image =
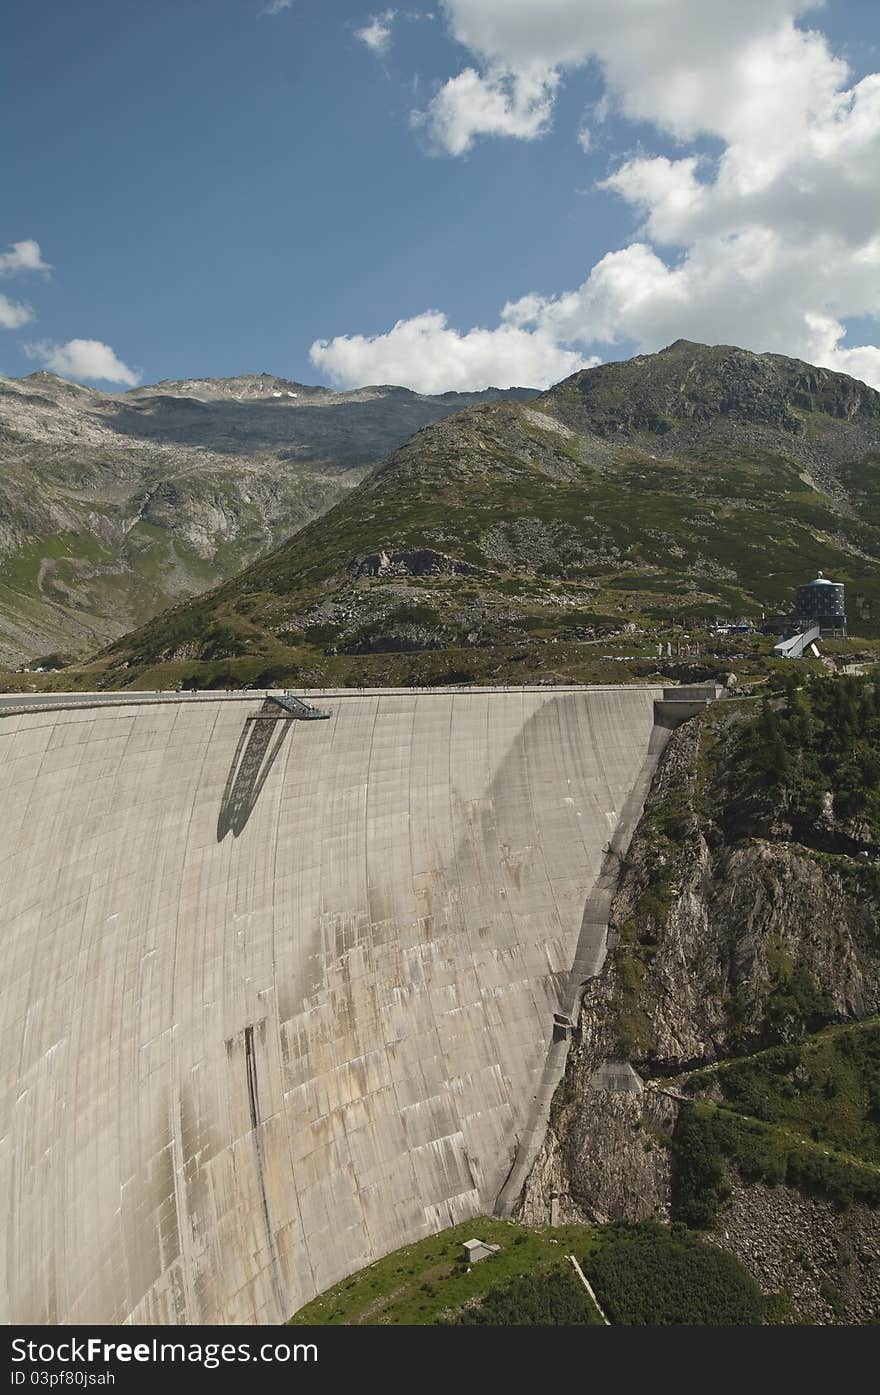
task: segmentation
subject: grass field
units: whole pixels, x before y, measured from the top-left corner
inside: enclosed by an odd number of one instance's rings
[[[597,1242],[597,1231],[582,1225],[535,1229],[483,1216],[396,1251],[341,1282],[309,1303],[291,1319],[292,1325],[430,1325],[442,1317],[450,1317],[503,1282],[520,1275],[546,1271],[566,1263],[564,1256],[573,1252],[581,1259]],[[467,1269],[461,1258],[463,1241],[473,1238],[501,1246],[498,1254]]]

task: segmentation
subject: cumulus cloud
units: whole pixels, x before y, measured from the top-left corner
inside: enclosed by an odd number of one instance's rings
[[[10,277],[29,272],[38,272],[47,274],[52,268],[43,261],[39,245],[34,239],[26,239],[12,244],[7,252],[0,253],[0,276]]]
[[[392,31],[392,27],[396,14],[395,10],[389,9],[379,14],[373,15],[367,25],[355,31],[355,37],[365,44],[371,51],[380,56],[386,53],[390,46]]]
[[[444,11],[454,37],[487,67],[501,67],[515,73],[537,66],[569,71],[594,60],[600,62],[611,92],[633,119],[659,121],[685,138],[702,129],[707,110],[722,119],[735,112],[743,87],[749,87],[749,73],[739,73],[741,56],[756,39],[761,40],[816,5],[813,0],[714,0],[710,6],[701,0],[617,0],[613,5],[607,0],[444,0]]]
[[[805,11],[816,8],[813,0],[682,0],[618,0],[612,7],[607,0],[445,0],[444,9],[454,37],[478,60],[479,70],[486,74],[506,73],[511,83],[519,76],[541,72],[556,77],[592,62],[599,64],[607,85],[606,100],[614,102],[627,118],[654,123],[683,141],[708,132],[732,141],[760,133],[765,146],[760,165],[771,163],[775,153],[801,138],[805,118],[834,104],[847,74],[846,64],[830,54],[824,35],[798,28],[794,21]],[[444,112],[446,89],[458,82],[454,76],[438,91],[427,117]],[[436,135],[442,139],[442,121]]]
[[[9,278],[32,272],[48,274],[52,268],[43,261],[39,245],[33,238],[12,243],[7,251],[0,253],[0,277]],[[29,305],[0,294],[0,327],[10,330],[16,330],[35,320],[35,314]]]
[[[116,354],[110,346],[94,339],[73,339],[61,345],[46,341],[25,345],[25,352],[29,358],[39,361],[43,367],[63,377],[78,380],[85,379],[107,381],[133,387],[139,383],[141,375],[127,366]]]
[[[31,308],[24,303],[12,301],[4,295],[0,293],[0,326],[12,330],[17,329],[32,321],[35,317]]]
[[[274,15],[290,8],[292,4],[292,0],[270,0],[270,2],[261,13],[269,15]]]
[[[873,346],[843,347],[844,319],[864,312],[866,285],[860,274],[839,275],[844,248],[834,237],[819,237],[793,247],[770,229],[756,228],[695,241],[686,257],[671,267],[646,243],[636,243],[602,257],[579,288],[554,298],[531,296],[506,310],[524,329],[561,344],[617,343],[631,339],[644,351],[655,351],[679,336],[705,342],[726,342],[755,349],[790,354],[839,371],[851,373],[880,388],[880,349]],[[811,305],[835,307],[834,311],[811,309]],[[874,252],[875,280],[880,242]]]
[[[555,92],[559,79],[555,70],[534,67],[513,73],[500,67],[490,68],[485,74],[469,67],[447,82],[434,97],[427,110],[412,112],[413,125],[425,127],[438,147],[453,155],[464,155],[480,136],[495,135],[531,140],[541,137],[549,129]]]
[[[571,358],[633,342],[644,352],[683,337],[796,355],[880,385],[880,348],[846,344],[846,320],[880,315],[880,75],[872,74],[853,84],[846,63],[832,52],[825,35],[798,24],[812,0],[630,0],[465,0],[444,0],[443,12],[454,37],[469,51],[470,62],[441,86],[426,109],[413,115],[440,150],[459,157],[485,136],[538,139],[552,126],[557,91],[566,74],[589,63],[597,65],[606,85],[592,116],[600,123],[612,107],[626,118],[650,124],[685,147],[678,158],[643,153],[622,161],[597,188],[624,201],[638,227],[632,242],[601,257],[576,289],[550,297],[528,296],[504,308],[495,330],[451,331],[437,312],[398,323],[388,335],[342,337],[314,347],[328,372],[347,382],[375,379],[391,348],[413,341],[426,375],[433,345],[447,375],[490,359],[494,341],[506,364],[515,343],[522,380],[541,384],[568,371]],[[685,148],[699,136],[714,138],[721,152],[711,159]],[[576,136],[587,154],[590,135],[583,125]],[[540,354],[555,366],[540,372]]]
[[[369,382],[402,384],[424,393],[524,385],[543,387],[597,361],[558,344],[551,334],[536,325],[527,330],[505,316],[495,329],[474,328],[463,334],[449,327],[446,316],[438,311],[428,311],[409,319],[398,321],[388,333],[373,336],[353,335],[315,342],[310,349],[310,360],[339,386],[349,387]]]

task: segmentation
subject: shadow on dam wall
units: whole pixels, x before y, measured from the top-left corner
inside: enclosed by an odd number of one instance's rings
[[[642,813],[658,762],[670,738],[673,722],[661,718],[653,727],[642,767],[620,812],[616,827],[605,848],[599,870],[584,904],[580,931],[567,979],[559,984],[558,1006],[542,1072],[509,1172],[495,1200],[495,1213],[504,1217],[514,1212],[546,1135],[551,1113],[553,1096],[565,1072],[571,1035],[577,1023],[584,995],[590,981],[601,973],[610,947],[609,920],[613,900],[620,883],[622,865]]]
[[[280,716],[278,706],[267,698],[259,713],[247,716],[231,763],[221,801],[216,837],[219,844],[231,832],[237,839],[245,828],[288,734],[292,719],[288,716]]]
[[[492,1209],[516,1158],[522,1169],[541,1128],[535,1107],[549,1078],[555,1014],[604,942],[595,895],[619,827],[637,816],[657,758],[652,690],[544,691],[340,695],[331,723],[269,718],[260,700],[239,704],[63,713],[0,720],[0,779],[12,779],[23,810],[20,840],[0,824],[0,917],[8,971],[0,989],[3,1071],[0,1178],[7,1259],[0,1318],[20,1322],[277,1322],[348,1274],[406,1243]]]

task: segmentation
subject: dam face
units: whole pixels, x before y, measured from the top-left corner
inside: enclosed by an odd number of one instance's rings
[[[587,914],[612,838],[626,839],[639,814],[664,735],[654,724],[655,688],[350,692],[313,699],[333,709],[329,721],[296,721],[261,696],[47,707],[0,711],[0,935],[3,958],[0,1052],[0,1191],[5,1254],[0,1319],[17,1323],[276,1323],[341,1278],[397,1247],[492,1208],[531,1136],[557,1009],[570,998],[572,976],[593,973],[604,952],[604,927]]]

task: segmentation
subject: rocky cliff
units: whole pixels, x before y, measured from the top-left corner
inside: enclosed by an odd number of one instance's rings
[[[612,950],[602,975],[589,983],[564,1079],[557,1092],[546,1142],[525,1189],[522,1212],[530,1220],[675,1218],[697,1225],[746,1263],[765,1290],[778,1294],[785,1321],[865,1321],[880,1316],[880,858],[873,793],[843,790],[847,762],[871,751],[879,727],[872,684],[851,691],[856,728],[844,737],[824,789],[815,752],[829,737],[833,685],[818,685],[812,699],[795,693],[756,716],[754,702],[729,701],[678,729],[670,743],[622,870],[610,928]],[[811,723],[800,746],[793,732],[803,720]],[[784,757],[773,743],[782,733]]]

